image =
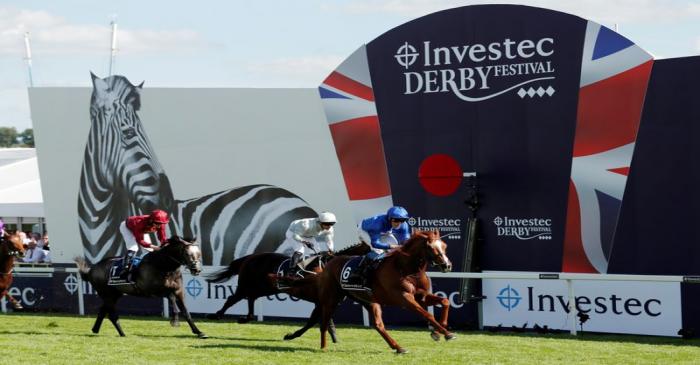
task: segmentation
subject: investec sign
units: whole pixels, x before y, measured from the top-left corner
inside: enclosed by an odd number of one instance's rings
[[[214,313],[219,310],[230,296],[234,294],[237,286],[237,276],[223,283],[210,283],[206,281],[204,275],[192,276],[188,273],[183,273],[183,281],[185,288],[185,301],[189,311],[193,313]],[[296,298],[292,298],[285,294],[279,294],[260,298],[255,301],[255,316],[261,313],[265,316],[307,318],[313,309],[313,304]],[[227,311],[226,314],[233,315],[244,315],[248,313],[248,299],[243,299]]]
[[[582,325],[584,331],[675,336],[682,326],[680,288],[679,283],[634,282],[626,281],[583,281],[574,280],[573,284],[577,311],[590,315],[589,320]],[[483,292],[487,298],[484,302],[484,325],[489,326],[522,327],[526,322],[529,329],[536,324],[540,326],[546,325],[552,329],[570,330],[570,316],[568,290],[565,281],[553,280],[527,280],[483,279]]]
[[[405,41],[398,49],[394,57],[400,66],[404,67],[404,94],[452,93],[460,99],[469,102],[475,102],[490,99],[513,90],[521,97],[550,96],[556,91],[551,85],[545,87],[527,88],[526,85],[538,81],[554,79],[555,68],[552,60],[548,60],[555,52],[553,38],[545,37],[538,39],[526,39],[516,40],[508,38],[486,44],[437,45],[427,40],[417,47]],[[412,69],[422,65],[423,70],[417,71]],[[496,87],[494,80],[499,80]]]

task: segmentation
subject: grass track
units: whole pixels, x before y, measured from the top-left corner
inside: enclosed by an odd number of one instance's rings
[[[671,338],[583,334],[576,337],[562,334],[550,335],[473,332],[457,333],[459,338],[450,342],[432,342],[426,329],[392,329],[390,333],[410,354],[396,356],[375,331],[367,328],[342,325],[338,328],[339,344],[329,344],[329,350],[324,352],[319,349],[319,328],[312,329],[303,337],[289,342],[281,340],[283,335],[299,327],[301,323],[256,323],[240,325],[231,321],[217,322],[197,318],[198,327],[211,337],[202,341],[191,334],[185,321],[179,328],[172,328],[164,318],[124,317],[120,320],[127,337],[121,338],[108,320],[104,321],[100,335],[93,335],[90,330],[94,322],[94,317],[35,314],[0,314],[0,364],[207,364],[422,364],[696,364],[700,364],[700,340],[686,340]]]

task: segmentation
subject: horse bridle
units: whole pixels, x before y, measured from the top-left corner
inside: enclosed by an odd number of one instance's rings
[[[196,268],[197,262],[195,261],[189,262],[191,263],[186,262],[188,260],[186,259],[184,260],[185,262],[179,260],[170,255],[165,254],[165,256],[174,262],[178,264],[178,266],[185,266],[191,271]],[[183,244],[183,247],[185,247],[185,251],[188,245]]]

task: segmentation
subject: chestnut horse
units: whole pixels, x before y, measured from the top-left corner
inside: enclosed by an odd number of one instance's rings
[[[12,233],[6,232],[5,237],[0,238],[0,300],[6,296],[15,309],[22,309],[20,303],[10,296],[7,292],[11,285],[13,279],[12,272],[15,258],[20,258],[24,256],[25,251],[22,240],[17,232]]]
[[[248,314],[238,319],[238,323],[247,323],[254,318],[254,303],[257,298],[282,293],[287,293],[295,297],[315,303],[318,297],[316,288],[295,288],[280,289],[277,285],[277,270],[284,261],[289,259],[289,256],[277,253],[260,253],[241,257],[231,262],[227,268],[212,274],[207,278],[207,282],[223,282],[236,275],[239,276],[236,292],[228,297],[222,308],[208,318],[213,319],[222,319],[226,311],[242,299],[248,299]],[[363,255],[370,251],[366,244],[356,244],[337,251],[334,256],[349,255]],[[307,330],[319,321],[320,313],[316,309],[304,327],[292,334],[287,334],[283,339],[290,340],[300,336]],[[322,271],[323,263],[331,257],[326,253],[322,253],[305,267],[307,271],[318,273]],[[331,322],[331,333],[334,343],[336,340]]]
[[[351,290],[344,290],[340,285],[342,272],[345,264],[351,257],[338,256],[328,262],[323,272],[316,278],[307,278],[296,281],[295,285],[305,287],[317,285],[321,318],[321,348],[326,349],[326,335],[332,314],[341,301],[347,296],[359,303],[372,314],[374,327],[393,350],[399,353],[407,352],[388,334],[383,324],[381,305],[395,305],[411,310],[426,319],[434,329],[430,336],[437,341],[441,333],[448,341],[456,337],[447,330],[447,323],[449,307],[449,300],[430,293],[430,282],[425,271],[430,263],[437,266],[444,272],[451,271],[451,263],[446,254],[447,244],[441,239],[438,231],[416,232],[402,246],[389,252],[373,273],[370,282],[371,292]],[[439,322],[424,308],[439,304],[444,308]]]

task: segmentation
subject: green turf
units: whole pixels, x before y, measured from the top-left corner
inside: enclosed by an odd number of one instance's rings
[[[0,314],[0,364],[91,364],[102,365],[142,363],[153,364],[330,364],[507,364],[700,364],[700,340],[685,340],[672,338],[584,334],[574,337],[563,334],[551,335],[474,332],[457,332],[458,339],[448,342],[431,340],[426,329],[391,329],[390,334],[410,353],[403,355],[395,355],[374,330],[353,326],[339,325],[338,334],[341,341],[337,344],[329,343],[329,349],[324,352],[319,349],[319,328],[312,328],[304,337],[291,341],[283,341],[281,336],[298,328],[301,323],[254,323],[241,325],[231,321],[217,322],[197,318],[198,326],[211,338],[199,339],[191,334],[186,323],[174,329],[163,318],[125,317],[121,320],[126,337],[120,338],[111,324],[106,319],[99,335],[93,335],[90,330],[94,322],[94,316],[88,317],[36,314]]]

